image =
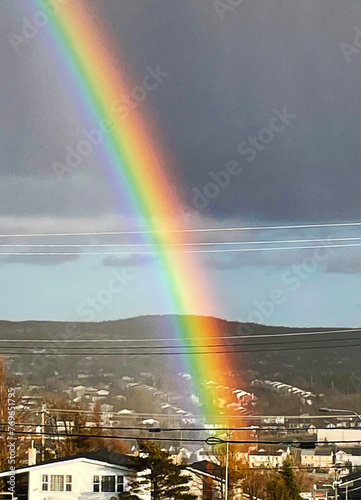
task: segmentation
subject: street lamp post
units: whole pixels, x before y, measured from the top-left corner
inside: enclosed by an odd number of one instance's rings
[[[229,439],[230,435],[229,430],[227,434],[226,451],[226,468],[225,487],[225,500],[228,500],[229,480]]]
[[[229,439],[230,435],[231,437],[231,433],[232,432],[228,431],[226,440],[219,438],[216,436],[212,436],[206,439],[205,441],[207,444],[212,446],[222,444],[226,444],[226,460],[225,481],[225,489],[224,500],[228,500],[229,486],[229,446],[231,442]]]
[[[318,411],[322,413],[336,413],[347,414],[351,414],[355,415],[361,422],[361,415],[355,411],[354,410],[340,409],[335,409],[323,407],[324,408],[319,408]]]
[[[330,484],[323,484],[324,487],[330,487],[334,490],[335,494],[335,500],[338,500],[338,496],[337,485],[335,481],[334,483]],[[326,498],[328,498],[328,492],[326,492]]]

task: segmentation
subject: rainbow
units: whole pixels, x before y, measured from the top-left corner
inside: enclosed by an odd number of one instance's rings
[[[175,333],[185,347],[198,346],[200,350],[211,343],[223,346],[222,333],[213,318],[186,315],[197,305],[198,310],[208,310],[213,300],[211,291],[194,254],[165,252],[166,245],[185,243],[185,234],[177,231],[181,201],[175,189],[177,182],[172,178],[169,166],[171,162],[164,150],[158,147],[148,125],[148,120],[143,105],[133,111],[124,119],[114,112],[114,105],[133,88],[128,73],[120,63],[113,45],[110,40],[94,22],[94,15],[83,1],[73,0],[69,2],[59,2],[56,14],[49,17],[49,22],[45,29],[48,37],[46,45],[58,65],[60,55],[70,78],[66,85],[83,120],[92,120],[95,129],[100,123],[109,127],[100,148],[106,152],[100,165],[111,185],[125,186],[133,208],[141,218],[147,221],[147,227],[142,229],[155,232],[150,236],[158,255],[159,277],[167,291],[167,299],[177,313],[174,322]],[[230,385],[231,362],[228,354],[218,353],[210,355],[187,355],[185,362],[199,390],[199,396],[204,405],[205,417],[217,411],[220,396],[214,386]],[[205,380],[216,382],[211,391],[202,388]],[[42,1],[32,0],[35,6],[43,12]]]

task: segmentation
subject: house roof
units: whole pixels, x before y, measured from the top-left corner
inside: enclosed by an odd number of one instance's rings
[[[249,453],[249,456],[256,457],[254,456],[265,457],[276,456],[280,456],[285,452],[283,451],[264,451],[262,452],[253,452]]]
[[[315,455],[320,456],[331,456],[333,453],[335,448],[324,446],[315,449]]]
[[[188,469],[202,474],[211,476],[217,480],[222,480],[225,476],[224,469],[219,465],[207,460],[199,461],[193,463],[187,467]]]
[[[260,448],[257,450],[251,451],[249,452],[249,456],[280,456],[287,451],[287,447],[280,446],[274,447]]]
[[[134,469],[134,458],[130,456],[121,453],[105,450],[104,449],[90,452],[82,452],[78,454],[56,459],[46,461],[30,466],[20,467],[16,469],[16,473],[27,472],[33,469],[55,464],[58,463],[76,460],[84,460],[100,462],[105,463],[109,465],[125,467]],[[5,471],[0,473],[0,477],[6,475],[11,471]]]
[[[354,472],[346,476],[341,477],[340,480],[341,484],[348,483],[346,482],[352,481],[357,482],[361,481],[361,472],[359,471],[355,472]]]
[[[315,455],[315,449],[302,449],[301,452],[301,456],[311,456]]]
[[[321,448],[302,449],[301,454],[301,456],[324,456],[329,457],[333,454],[334,450],[333,448],[329,447],[319,447]]]
[[[344,448],[339,448],[337,451],[337,453],[343,452],[349,455],[356,456],[361,456],[361,447],[342,447]]]

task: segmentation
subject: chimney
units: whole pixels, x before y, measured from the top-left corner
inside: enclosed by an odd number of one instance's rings
[[[28,464],[29,466],[36,465],[36,457],[37,451],[34,447],[34,441],[32,440],[31,444],[31,448],[28,449]]]

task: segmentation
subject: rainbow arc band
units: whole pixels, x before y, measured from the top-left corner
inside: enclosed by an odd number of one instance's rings
[[[124,187],[128,196],[130,208],[138,215],[140,220],[148,220],[147,225],[141,225],[139,229],[148,232],[147,237],[157,251],[159,257],[157,265],[158,275],[157,285],[167,306],[178,317],[171,326],[180,340],[187,346],[205,343],[204,337],[214,336],[222,343],[222,333],[212,317],[201,319],[189,315],[190,311],[210,311],[217,317],[217,302],[213,296],[215,292],[207,281],[194,254],[172,254],[165,251],[166,245],[172,242],[179,244],[184,243],[184,236],[176,222],[179,217],[179,208],[182,204],[177,191],[177,182],[170,174],[171,160],[163,147],[158,146],[153,121],[149,119],[144,107],[132,110],[124,120],[112,112],[112,105],[124,96],[130,95],[130,89],[135,88],[124,65],[118,62],[125,59],[116,53],[119,49],[110,40],[109,36],[100,29],[95,20],[100,18],[87,2],[74,1],[62,6],[46,27],[45,45],[55,65],[59,67],[64,84],[86,126],[91,122],[96,129],[101,122],[111,124],[111,133],[107,134],[97,149],[97,158],[117,201],[124,195]],[[200,356],[187,357],[183,359],[184,368],[191,374],[206,415],[218,412],[218,403],[222,398],[214,386],[210,392],[203,382],[207,380],[216,381],[218,386],[235,386],[230,377],[232,366],[229,354],[215,354],[212,364]],[[37,9],[41,9],[41,0],[27,0],[32,2]],[[152,134],[149,128],[152,122]]]

